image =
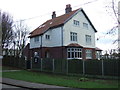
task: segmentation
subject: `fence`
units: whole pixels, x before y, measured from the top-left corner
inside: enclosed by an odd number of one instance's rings
[[[38,61],[32,60],[31,63],[32,61],[31,65],[31,69],[34,70],[42,71],[49,72],[63,73],[67,72],[66,71],[66,60],[57,59],[53,60],[55,59],[39,59]]]
[[[46,72],[58,73],[67,74],[75,74],[92,75],[100,75],[105,76],[103,75],[108,76],[118,76],[118,71],[119,73],[118,69],[119,65],[118,67],[119,60],[112,60],[114,59],[110,60],[111,59],[107,60],[85,60],[87,61],[83,60],[73,60],[57,59],[39,59],[39,58],[31,60],[31,63],[30,60],[26,60],[23,58],[9,56],[5,57],[5,55],[2,62],[3,65],[12,66],[20,68],[27,69],[29,67],[31,67],[32,70],[34,70]]]
[[[34,62],[34,61],[33,59],[31,65],[33,70],[43,71],[47,72],[60,73],[66,74],[64,73],[68,74],[70,73],[74,74],[73,73],[77,74],[81,74],[86,75],[84,74],[91,75],[102,75],[102,76],[106,75],[110,76],[108,75],[113,76],[118,76],[118,64],[119,60],[85,60],[87,61],[83,60],[69,60],[53,59],[42,59],[38,60],[38,62]]]
[[[27,63],[25,59],[23,58],[16,57],[12,56],[4,56],[2,61],[2,65],[10,66],[14,67],[23,68],[21,69],[26,69],[26,63]]]

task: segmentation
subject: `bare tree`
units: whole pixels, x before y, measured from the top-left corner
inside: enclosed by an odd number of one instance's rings
[[[14,45],[15,45],[17,50],[17,54],[18,56],[22,55],[24,47],[25,47],[27,39],[27,36],[29,32],[28,31],[28,27],[21,21],[19,22],[17,22],[14,26]]]
[[[12,27],[13,23],[13,19],[8,13],[4,12],[1,12],[0,10],[2,21],[2,48],[6,48],[12,43],[13,37],[13,32]]]
[[[112,28],[105,34],[111,35],[109,34],[116,35],[118,32],[118,38],[115,40],[114,40],[113,44],[117,43],[118,45],[118,49],[117,47],[119,57],[120,55],[120,45],[119,47],[120,43],[120,34],[119,36],[120,32],[120,18],[119,20],[120,16],[120,12],[119,14],[120,10],[119,12],[120,8],[119,4],[120,2],[117,1],[119,0],[111,0],[110,4],[111,3],[112,4],[107,5],[106,7],[109,14],[113,19],[115,24],[113,27],[114,28]]]

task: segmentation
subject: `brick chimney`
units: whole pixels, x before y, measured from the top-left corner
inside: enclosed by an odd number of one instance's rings
[[[68,13],[72,11],[71,5],[69,4],[67,4],[65,9],[65,13]]]
[[[52,19],[56,17],[56,15],[55,10],[52,14]]]

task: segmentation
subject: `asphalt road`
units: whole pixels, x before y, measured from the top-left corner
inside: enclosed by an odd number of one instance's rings
[[[11,89],[16,90],[16,89],[23,90],[31,90],[29,89],[22,88],[20,87],[14,86],[3,84],[0,83],[0,90],[2,89],[2,90],[6,89],[4,90],[9,89],[10,89],[13,90]]]

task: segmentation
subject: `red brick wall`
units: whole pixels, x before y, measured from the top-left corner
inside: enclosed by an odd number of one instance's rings
[[[59,59],[64,59],[62,58],[66,59],[67,57],[67,49],[64,47],[41,47],[43,48],[38,48],[30,49],[30,57],[33,57],[34,56],[34,52],[38,52],[40,57],[40,58],[45,58],[45,54],[47,50],[48,52],[49,50],[50,58]],[[42,57],[41,56],[42,54]]]
[[[67,59],[67,47],[45,47],[41,48],[36,48],[28,50],[29,51],[29,55],[27,55],[29,58],[34,57],[34,52],[38,52],[38,53],[40,57],[40,58],[45,58],[45,54],[47,50],[48,52],[49,50],[50,58],[59,59]],[[97,51],[93,48],[83,48],[82,53],[82,58],[85,59],[86,59],[86,49],[88,49],[92,50],[92,58],[95,59],[96,59],[95,51]],[[42,56],[43,57],[41,57],[41,56]]]

